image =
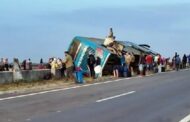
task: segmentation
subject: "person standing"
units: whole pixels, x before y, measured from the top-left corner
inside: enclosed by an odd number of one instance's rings
[[[125,57],[125,53],[123,52],[121,57],[120,58],[121,66],[124,66],[126,64]]]
[[[119,76],[119,65],[114,65],[113,68],[113,74],[115,78],[118,78]]]
[[[32,70],[32,63],[30,57],[29,60],[29,70]]]
[[[30,62],[28,58],[26,61],[26,70],[29,70],[29,66],[30,68],[29,64]]]
[[[131,76],[135,75],[134,74],[135,62],[135,57],[133,53],[130,53],[131,57],[131,62],[130,64]]]
[[[14,81],[18,81],[23,80],[23,78],[20,65],[19,62],[20,61],[16,58],[14,58],[13,63],[13,77]]]
[[[98,55],[96,58],[96,62],[94,70],[95,70],[95,75],[98,79],[98,77],[102,77],[102,70],[101,63],[101,59]]]
[[[113,29],[111,27],[109,33],[108,37],[110,38],[114,38]]]
[[[94,57],[93,53],[89,53],[89,55],[87,61],[88,67],[90,71],[90,74],[92,78],[95,78],[95,73],[94,69],[96,61],[95,56]]]
[[[146,66],[148,73],[147,71],[148,74],[151,73],[152,69],[153,71],[153,56],[150,54],[146,56],[146,59],[145,57],[147,68]]]
[[[141,53],[139,60],[139,71],[141,76],[144,76],[145,74],[145,63],[146,65],[145,56],[142,54]]]
[[[183,65],[182,63],[184,69],[185,68],[186,68],[187,61],[187,57],[185,53],[182,60]]]
[[[40,64],[43,64],[43,59],[41,57],[40,62]]]
[[[173,68],[175,71],[176,67],[176,61],[175,63],[176,59],[177,55],[178,55],[176,51],[175,54],[172,60]]]
[[[32,63],[30,57],[26,62],[26,70],[32,70]]]
[[[40,60],[40,64],[38,65],[38,69],[44,69],[43,61],[42,57]]]
[[[53,60],[53,58],[49,58],[47,65],[46,63],[46,68],[49,69],[51,69],[51,64]]]
[[[62,61],[62,59],[58,58],[57,62],[59,71],[61,72],[61,77],[65,76],[64,75],[64,71],[65,71]]]
[[[120,72],[121,72],[120,76],[127,77],[128,75],[128,70],[129,72],[128,68],[128,64],[127,66],[126,61],[125,55],[127,53],[123,51],[121,56],[120,59]]]
[[[22,63],[23,70],[26,70],[26,61],[25,59]]]
[[[188,60],[189,66],[190,68],[190,55],[189,53]]]
[[[131,77],[131,66],[132,58],[131,54],[127,52],[125,55],[126,67],[127,65],[128,71],[127,76],[130,77]]]
[[[176,71],[178,71],[180,67],[181,60],[178,54],[175,59]]]
[[[63,63],[65,63],[66,69],[66,75],[67,79],[69,79],[74,80],[73,71],[74,67],[73,62],[73,60],[71,56],[68,51],[65,51],[65,60],[64,58]]]
[[[56,71],[58,68],[57,59],[55,57],[51,63],[51,72],[54,77],[56,76]]]
[[[8,58],[7,58],[5,59],[4,60],[4,66],[6,71],[9,71],[9,67]]]
[[[96,66],[101,65],[101,59],[98,55],[96,58]]]
[[[4,71],[4,60],[5,59],[1,58],[0,65],[0,71]]]

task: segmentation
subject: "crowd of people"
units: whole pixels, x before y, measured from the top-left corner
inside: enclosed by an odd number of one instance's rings
[[[169,58],[166,59],[159,55],[154,56],[150,54],[149,55],[145,55],[141,54],[138,59],[135,59],[135,55],[132,53],[126,52],[122,52],[122,55],[118,58],[118,62],[121,64],[117,64],[113,66],[113,76],[117,78],[118,77],[122,76],[124,77],[128,77],[132,76],[136,73],[142,76],[153,72],[155,73],[165,69],[167,65],[171,65],[173,69],[178,71],[180,69],[185,68],[190,65],[190,55],[188,55],[184,54],[182,58],[180,58],[179,54],[175,53],[174,57],[173,57],[171,62],[169,62]],[[38,69],[51,69],[51,74],[55,74],[58,69],[61,73],[61,77],[66,77],[66,79],[71,79],[73,82],[74,78],[74,71],[78,69],[74,66],[74,65],[72,57],[69,53],[69,52],[65,51],[65,59],[57,58],[54,57],[49,59],[48,63],[44,63],[42,58],[41,60],[40,58],[40,62],[38,65]],[[89,72],[89,76],[93,78],[94,78],[98,77],[96,76],[97,72],[95,71],[97,67],[101,65],[101,58],[97,56],[90,52],[88,55],[87,61],[87,65]],[[13,71],[14,69],[14,63],[10,64],[7,58],[1,58],[0,65],[0,71]],[[22,70],[31,70],[33,69],[33,65],[30,58],[26,60],[25,60],[20,64],[18,59],[14,59],[17,63],[18,67]],[[102,68],[98,70],[102,71]]]
[[[78,68],[74,66],[74,62],[71,55],[70,55],[68,51],[65,51],[64,54],[65,54],[65,58],[63,59],[54,57],[50,58],[49,59],[47,63],[44,63],[42,58],[41,57],[40,62],[36,67],[36,64],[33,64],[30,58],[28,59],[23,60],[20,64],[19,59],[15,58],[14,57],[13,63],[9,63],[7,58],[1,58],[0,67],[0,71],[18,71],[19,68],[19,72],[23,70],[43,69],[51,69],[51,76],[46,76],[48,77],[44,79],[48,79],[52,78],[52,75],[55,75],[57,71],[61,73],[61,77],[65,77],[67,81],[69,79],[73,81],[75,80],[74,73],[74,71],[78,70]],[[101,61],[100,57],[95,57],[93,53],[89,53],[88,58],[86,62],[87,62],[87,66],[89,70],[89,76],[93,78],[96,78],[95,68],[96,66],[100,66],[101,62]],[[80,70],[82,70],[81,68]]]
[[[25,70],[42,69],[51,69],[51,75],[52,76],[47,76],[49,77],[45,79],[49,79],[53,76],[52,75],[56,75],[55,74],[58,69],[61,73],[61,77],[65,77],[73,80],[74,78],[73,74],[74,70],[74,65],[73,60],[71,56],[66,50],[65,53],[65,58],[63,61],[61,58],[57,58],[53,57],[54,58],[49,58],[49,59],[48,63],[44,63],[42,58],[40,59],[40,63],[33,64],[30,58],[24,60],[20,63],[18,58],[14,58],[13,61],[13,63],[9,63],[8,60],[8,58],[1,58],[0,65],[0,71],[18,71],[18,68],[20,71]]]
[[[190,66],[190,54],[187,56],[185,53],[181,59],[178,53],[177,55],[177,52],[176,52],[174,57],[172,59],[172,65],[174,70],[178,71],[180,69],[184,69],[188,66],[186,65]]]
[[[121,76],[126,77],[130,77],[134,75],[134,74],[138,74],[142,76],[153,73],[162,72],[164,72],[167,66],[172,67],[174,71],[175,70],[183,69],[190,65],[190,55],[187,56],[185,53],[181,59],[180,56],[176,53],[172,60],[172,62],[168,61],[171,59],[169,58],[165,58],[163,57],[159,54],[155,56],[150,54],[148,55],[141,54],[138,59],[135,59],[135,57],[133,53],[123,52],[121,57],[118,59],[121,63],[117,65],[113,66],[113,76],[115,77],[119,77]]]
[[[67,80],[69,79],[73,81],[74,79],[74,74],[73,76],[74,69],[74,65],[72,57],[69,53],[70,52],[66,51],[64,52],[65,56],[65,59],[62,60],[61,58],[56,58],[54,57],[49,59],[49,60],[46,67],[49,69],[51,69],[51,72],[54,76],[58,70],[59,72],[60,70],[61,76],[62,77],[66,77],[66,81]]]
[[[75,80],[74,72],[77,71],[82,70],[81,67],[75,67],[75,65],[72,57],[69,53],[68,51],[63,52],[65,53],[65,59],[62,60],[61,58],[50,58],[48,62],[47,67],[49,69],[51,69],[51,73],[54,74],[55,74],[58,69],[61,73],[61,77],[65,77],[67,81],[69,79],[73,81]],[[99,56],[95,57],[93,53],[89,52],[88,57],[86,63],[87,61],[87,65],[89,72],[89,76],[95,79],[97,77],[96,74],[98,72],[94,71],[96,70],[96,66],[100,66],[101,62],[101,60]]]
[[[23,61],[21,66],[23,67],[23,70],[32,70],[32,63],[30,58],[28,59]]]
[[[0,71],[9,71],[9,67],[11,67],[9,65],[8,58],[1,58],[0,65]]]

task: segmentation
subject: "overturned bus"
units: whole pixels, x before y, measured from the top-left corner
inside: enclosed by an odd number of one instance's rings
[[[112,74],[112,70],[114,65],[118,65],[120,64],[120,60],[119,56],[115,54],[104,46],[103,43],[104,43],[104,39],[91,38],[85,37],[80,37],[78,36],[74,38],[71,43],[68,50],[72,57],[74,61],[75,66],[77,67],[81,67],[84,72],[89,72],[87,64],[87,61],[89,54],[90,53],[95,55],[95,57],[100,57],[101,61],[100,65],[101,65],[102,70],[102,74],[105,75]],[[127,52],[133,53],[135,57],[135,64],[138,68],[138,63],[140,54],[142,54],[146,55],[150,54],[157,55],[153,52],[150,51],[152,50],[149,50],[143,47],[128,41],[116,41],[120,44],[124,46],[123,50]]]

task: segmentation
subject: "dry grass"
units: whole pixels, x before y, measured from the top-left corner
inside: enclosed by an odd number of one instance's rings
[[[4,93],[9,92],[17,92],[21,91],[19,92],[25,91],[27,92],[36,91],[50,89],[57,87],[69,86],[73,84],[75,84],[69,81],[67,82],[63,79],[61,80],[48,80],[40,81],[26,82],[22,81],[13,83],[1,84],[0,85],[0,91],[1,93],[6,92]]]
[[[71,81],[66,81],[65,79],[61,79],[59,80],[47,80],[39,81],[27,82],[23,81],[17,82],[12,83],[0,84],[0,94],[9,93],[13,93],[17,92],[22,93],[22,92],[26,93],[38,91],[48,90],[58,88],[63,88],[73,86],[75,85],[75,82]],[[87,77],[84,78],[85,83],[90,84],[95,82],[99,82],[111,79],[113,78],[110,76],[105,76],[107,77],[103,77],[96,79],[94,79]]]

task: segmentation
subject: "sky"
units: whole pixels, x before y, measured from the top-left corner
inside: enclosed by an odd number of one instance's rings
[[[117,40],[126,41],[130,41],[139,44],[149,44],[153,50],[161,53],[165,57],[172,57],[176,51],[182,56],[184,54],[190,54],[190,0],[161,0],[157,1],[149,0],[107,0],[103,0],[99,1],[95,0],[0,0],[0,41],[1,45],[0,50],[0,57],[7,57],[10,61],[14,56],[21,60],[31,58],[33,62],[39,62],[42,57],[45,61],[51,56],[63,58],[64,56],[64,51],[67,50],[70,43],[75,36],[81,36],[90,37],[105,38],[108,33],[110,27],[112,27]]]

